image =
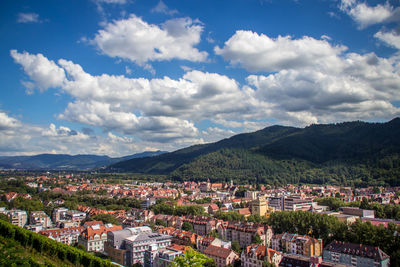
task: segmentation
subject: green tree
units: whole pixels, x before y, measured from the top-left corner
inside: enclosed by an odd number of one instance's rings
[[[174,259],[173,266],[176,267],[202,267],[213,262],[213,260],[205,255],[196,251],[192,249],[188,249],[183,256],[177,257]]]
[[[258,233],[252,237],[252,243],[258,244],[262,244],[263,242],[263,241]]]
[[[155,224],[158,225],[165,227],[167,227],[167,225],[166,221],[160,219],[156,219]]]
[[[183,222],[182,226],[182,230],[187,231],[193,231],[193,225],[191,223],[184,221],[186,222]]]
[[[111,223],[115,225],[120,225],[119,221],[113,216],[110,214],[99,214],[90,218],[90,221],[102,221],[104,224]]]
[[[2,213],[0,213],[0,220],[2,220],[8,222],[9,222],[9,217],[6,215]]]
[[[233,250],[239,254],[240,255],[242,250],[238,241],[237,242],[236,240],[232,242],[231,245],[232,250]]]
[[[266,260],[266,261],[263,262],[262,267],[276,267],[276,265],[275,264],[270,262]]]
[[[210,236],[217,238],[220,238],[220,236],[217,230],[215,229],[214,229],[209,233],[209,237]]]
[[[44,207],[40,199],[26,199],[22,197],[17,197],[16,199],[11,202],[11,207],[14,208],[23,210],[27,211],[28,214],[33,211],[40,211],[44,209]]]

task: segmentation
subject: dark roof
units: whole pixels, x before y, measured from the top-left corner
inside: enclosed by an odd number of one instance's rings
[[[312,263],[310,262],[310,258],[300,255],[296,255],[292,254],[294,255],[285,255],[282,259],[279,265],[280,266],[284,266],[282,267],[289,266],[304,267],[308,267],[312,266]]]
[[[323,261],[323,262],[319,264],[319,267],[348,267],[348,265],[338,263],[330,262]]]
[[[327,250],[332,252],[351,255],[374,259],[376,261],[382,261],[390,257],[378,247],[369,246],[367,245],[350,243],[346,242],[342,242],[334,240],[333,242],[326,246],[324,250]]]

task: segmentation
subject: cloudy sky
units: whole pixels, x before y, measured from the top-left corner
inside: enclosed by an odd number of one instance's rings
[[[355,120],[384,121],[400,116],[400,1],[318,0],[140,0],[39,0],[35,1],[3,0],[0,4],[0,65],[0,155],[27,155],[44,153],[93,154],[117,156],[158,149],[171,151],[194,144],[216,141],[238,133],[254,131],[275,124],[303,127],[315,123],[329,123]]]

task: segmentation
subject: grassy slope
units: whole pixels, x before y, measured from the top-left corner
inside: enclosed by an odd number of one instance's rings
[[[76,266],[67,261],[60,261],[57,257],[53,257],[43,254],[38,253],[35,249],[24,247],[21,244],[14,240],[4,238],[3,236],[0,236],[0,266]]]

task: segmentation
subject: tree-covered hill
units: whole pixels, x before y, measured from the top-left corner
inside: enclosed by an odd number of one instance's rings
[[[148,151],[119,158],[111,158],[107,156],[91,155],[78,155],[56,154],[42,154],[31,156],[6,156],[0,157],[0,168],[13,169],[36,170],[89,170],[110,165],[120,161],[128,160],[134,158],[149,157],[159,155],[167,152],[159,151]]]
[[[213,143],[192,146],[169,153],[164,154],[150,158],[133,159],[120,162],[110,166],[110,170],[124,171],[140,173],[167,174],[184,164],[190,163],[197,157],[223,149],[227,149],[234,148],[251,150],[252,149],[258,148],[262,145],[268,144],[277,140],[283,136],[289,135],[300,130],[294,127],[273,126],[251,133],[241,134]]]
[[[386,123],[349,122],[323,125],[313,125],[303,128],[272,126],[256,132],[237,135],[214,143],[193,146],[150,158],[133,159],[112,165],[109,169],[127,172],[162,174],[168,174],[173,180],[204,180],[209,178],[214,181],[227,181],[231,179],[239,183],[272,183],[276,184],[291,183],[313,183],[320,184],[325,183],[355,185],[387,184],[400,186],[400,119],[396,118]]]

